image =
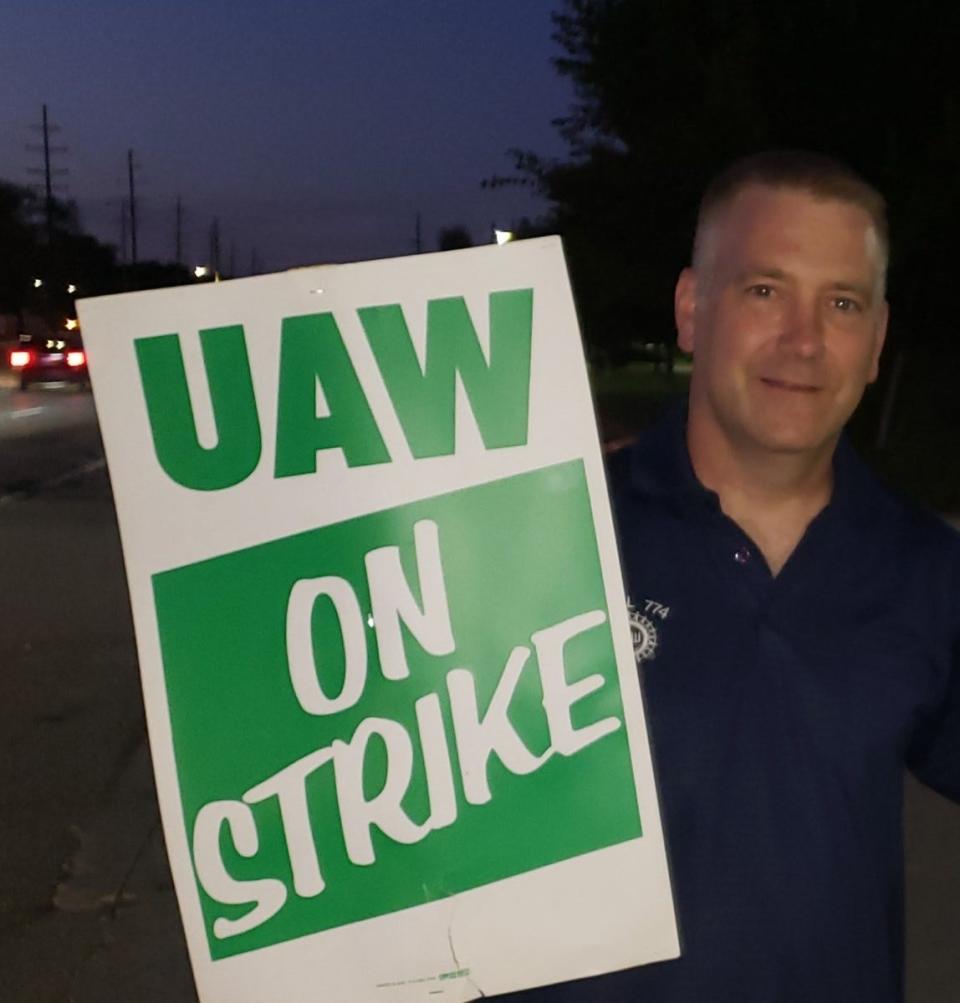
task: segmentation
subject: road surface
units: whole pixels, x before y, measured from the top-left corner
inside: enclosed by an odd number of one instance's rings
[[[191,1003],[195,997],[158,822],[118,536],[92,399],[88,393],[37,389],[22,394],[0,385],[0,740],[0,1002],[15,1003]]]

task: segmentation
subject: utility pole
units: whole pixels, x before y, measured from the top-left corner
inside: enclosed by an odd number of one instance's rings
[[[127,264],[127,248],[128,238],[127,234],[128,220],[128,207],[126,198],[121,198],[120,205],[120,255],[121,263]]]
[[[220,234],[219,219],[215,216],[210,228],[210,241],[209,252],[210,262],[214,275],[215,280],[219,282],[220,274]]]
[[[182,265],[182,210],[181,197],[178,196],[176,202],[176,224],[175,247],[175,260],[178,265]]]
[[[129,204],[131,239],[131,262],[135,265],[138,260],[137,225],[133,150],[129,148],[127,160],[129,193]]]
[[[66,152],[67,146],[52,146],[50,142],[50,133],[59,131],[59,127],[50,123],[47,104],[42,104],[42,122],[39,127],[42,132],[42,146],[28,144],[27,149],[32,152],[41,152],[43,156],[43,168],[28,168],[28,174],[43,175],[44,181],[43,185],[46,229],[48,245],[53,244],[54,177],[65,175],[68,171],[64,168],[53,168],[51,164],[51,154]]]
[[[53,225],[52,219],[53,196],[50,157],[49,126],[47,105],[44,103],[42,107],[42,121],[44,156],[45,188],[45,204],[48,244],[52,244]]]

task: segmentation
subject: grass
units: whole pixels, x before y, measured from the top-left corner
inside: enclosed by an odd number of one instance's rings
[[[616,368],[591,369],[590,378],[603,440],[616,439],[636,432],[647,426],[670,404],[685,397],[689,380],[689,366],[678,365],[672,376],[650,363],[635,362]]]

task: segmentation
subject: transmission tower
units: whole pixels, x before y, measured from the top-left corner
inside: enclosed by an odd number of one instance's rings
[[[28,144],[27,151],[43,154],[43,166],[27,168],[28,173],[34,175],[42,175],[44,179],[43,185],[46,232],[48,244],[53,244],[53,232],[54,178],[67,175],[68,169],[53,167],[51,163],[51,154],[67,153],[67,147],[62,145],[56,146],[50,144],[50,134],[59,131],[59,126],[50,123],[48,115],[48,105],[42,104],[42,124],[31,127],[40,130],[42,135],[42,145]],[[34,188],[41,188],[39,184]]]

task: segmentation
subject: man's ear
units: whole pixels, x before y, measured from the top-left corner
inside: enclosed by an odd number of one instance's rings
[[[696,289],[697,281],[696,274],[693,268],[688,267],[681,272],[675,288],[675,322],[678,336],[677,340],[680,348],[691,355],[694,351],[694,336],[696,305]]]
[[[889,316],[889,305],[885,300],[881,305],[876,324],[875,333],[875,343],[868,383],[872,383],[877,379],[879,371],[879,360],[886,339]]]

